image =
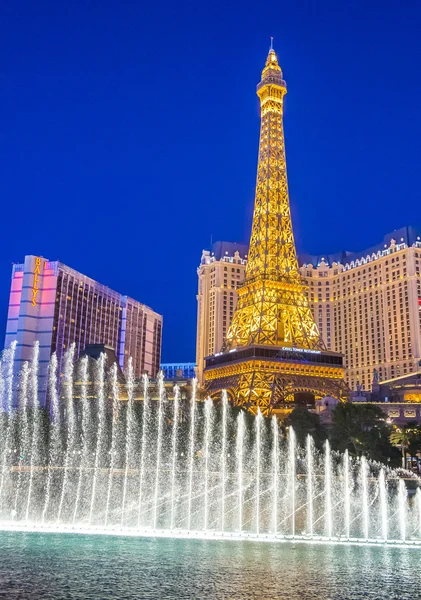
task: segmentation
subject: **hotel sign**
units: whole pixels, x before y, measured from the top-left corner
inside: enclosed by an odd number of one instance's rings
[[[297,352],[306,353],[317,354],[321,354],[321,351],[317,350],[308,349],[304,348],[290,347],[281,347],[280,349],[284,351]]]
[[[37,304],[37,297],[39,290],[39,277],[41,273],[41,258],[37,257],[36,256],[35,262],[35,266],[33,274],[34,276],[32,290],[32,306],[36,306]]]

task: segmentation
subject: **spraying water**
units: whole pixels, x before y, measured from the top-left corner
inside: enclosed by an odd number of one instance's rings
[[[21,488],[22,480],[24,476],[23,469],[25,462],[30,451],[30,445],[31,435],[29,427],[29,417],[28,413],[29,409],[28,405],[29,387],[29,380],[30,372],[28,363],[26,361],[22,368],[19,379],[19,402],[20,426],[21,430],[18,467],[19,469],[14,508],[16,515],[19,511],[19,504],[21,497]],[[47,499],[48,497],[48,487],[49,487],[47,483]]]
[[[343,462],[343,466],[344,478],[343,476],[344,486],[343,494],[344,500],[344,509],[345,531],[345,536],[348,541],[350,538],[351,508],[351,498],[350,475],[350,462],[348,450],[346,448],[344,455]]]
[[[406,541],[407,514],[406,516],[407,508],[407,491],[404,480],[400,480],[398,490],[398,509],[399,515],[400,537],[401,541],[404,542]]]
[[[332,475],[331,456],[330,445],[328,440],[326,440],[325,445],[325,509],[326,531],[327,536],[330,540],[332,536],[333,527],[332,520]]]
[[[89,440],[91,425],[90,405],[87,392],[88,372],[88,357],[84,357],[81,362],[80,369],[81,391],[82,419],[81,444],[79,472],[75,504],[73,515],[73,523],[75,524],[77,521],[78,510],[81,499],[85,474],[88,467],[90,447]]]
[[[313,523],[314,519],[313,500],[313,494],[314,496],[313,487],[313,442],[311,437],[308,433],[306,443],[306,453],[307,475],[307,505],[308,509],[307,518],[307,528],[310,536],[314,535],[313,534]]]
[[[386,543],[388,536],[388,517],[387,496],[386,481],[385,470],[383,467],[380,472],[379,481],[380,508],[381,514],[381,524],[382,538]]]
[[[13,367],[15,352],[17,343],[14,341],[10,348],[5,351],[4,356],[4,364],[2,364],[2,371],[4,370],[5,381],[2,386],[6,393],[6,402],[2,402],[2,405],[5,410],[2,416],[2,423],[5,423],[2,438],[4,440],[1,451],[1,457],[0,498],[0,506],[3,500],[4,488],[5,480],[8,474],[8,462],[10,459],[12,434],[13,430]]]
[[[227,429],[228,407],[228,398],[225,390],[222,391],[222,411],[221,452],[221,522],[221,531],[225,531],[225,517],[226,477],[227,439]]]
[[[33,350],[33,355],[31,363],[30,376],[30,394],[32,397],[31,407],[33,412],[33,421],[31,447],[30,472],[27,501],[26,514],[26,519],[28,522],[30,513],[33,487],[36,474],[36,468],[41,464],[40,447],[41,425],[40,418],[41,418],[38,394],[38,378],[39,342],[35,342]]]
[[[176,385],[174,391],[172,431],[171,468],[171,505],[170,528],[172,530],[174,529],[176,521],[176,484],[177,462],[177,451],[179,416],[180,388]]]
[[[49,454],[47,484],[45,500],[42,516],[42,523],[46,521],[49,509],[51,492],[54,487],[54,475],[56,471],[56,466],[61,463],[61,452],[62,448],[61,437],[61,419],[59,402],[58,383],[57,371],[58,367],[57,356],[53,353],[49,366],[49,396],[51,404],[51,442],[49,445]]]
[[[419,538],[421,539],[421,490],[419,487],[416,492],[416,502],[417,510],[418,526],[416,530]]]
[[[189,458],[188,481],[188,502],[187,525],[187,530],[190,531],[191,529],[192,507],[193,487],[194,460],[195,452],[195,436],[196,414],[196,394],[197,384],[194,382],[191,401],[190,418],[190,439]]]
[[[309,436],[303,449],[299,448],[292,428],[284,435],[275,420],[268,422],[259,410],[256,417],[230,408],[226,398],[221,403],[199,398],[195,382],[188,397],[176,387],[172,399],[164,389],[163,381],[134,380],[130,365],[125,382],[120,381],[115,367],[107,366],[105,358],[80,360],[74,369],[70,348],[66,357],[60,392],[56,358],[52,356],[48,381],[49,419],[48,431],[34,440],[33,432],[43,423],[35,385],[36,357],[22,369],[17,391],[9,384],[14,372],[9,362],[13,351],[3,353],[0,363],[2,400],[0,448],[0,528],[12,528],[72,531],[128,532],[133,535],[256,537],[260,539],[301,538],[307,540],[357,541],[421,544],[421,493],[418,479],[413,475],[413,483],[418,486],[414,499],[409,499],[401,471],[383,468],[365,459],[353,460],[346,451],[343,456],[332,452],[328,443],[324,452],[318,452]]]
[[[256,472],[255,495],[255,510],[256,534],[259,535],[260,531],[260,519],[261,515],[260,510],[260,503],[261,481],[261,453],[262,439],[261,441],[262,433],[262,415],[260,409],[258,409],[256,418],[255,422],[256,430],[255,455],[256,465]]]
[[[112,407],[113,414],[112,421],[112,433],[110,453],[110,465],[108,477],[108,486],[106,506],[105,517],[105,525],[107,525],[109,516],[110,508],[111,495],[114,479],[114,471],[117,458],[117,450],[119,431],[120,419],[119,421],[120,413],[120,405],[118,392],[117,371],[117,366],[114,362],[111,372],[111,380],[113,404]]]
[[[73,397],[73,383],[74,361],[74,355],[75,347],[74,343],[64,357],[64,389],[63,394],[65,401],[65,409],[67,413],[67,439],[64,466],[64,473],[57,519],[57,523],[60,521],[68,487],[68,482],[70,474],[72,470],[74,458],[76,434],[75,431],[76,427]]]
[[[277,419],[274,415],[272,418],[273,446],[272,453],[272,462],[273,482],[272,486],[273,510],[272,508],[273,516],[273,532],[275,536],[277,532],[278,516],[278,490],[279,468],[279,443],[278,424]]]
[[[93,478],[91,492],[91,496],[89,518],[89,524],[92,524],[95,506],[96,495],[98,480],[100,473],[100,467],[102,466],[105,442],[105,426],[106,408],[105,385],[104,377],[105,365],[105,355],[103,354],[99,359],[97,367],[97,373],[96,377],[97,383],[98,413],[98,423],[96,445],[94,463]]]
[[[296,507],[296,440],[294,431],[290,426],[289,431],[289,454],[290,486],[291,514],[291,534],[293,538],[295,536],[296,520],[296,513],[295,515]]]
[[[127,382],[127,397],[128,395],[127,408],[126,439],[125,444],[125,465],[123,489],[123,494],[121,516],[121,525],[124,525],[126,503],[129,471],[132,467],[132,463],[135,443],[135,429],[134,406],[134,381],[133,364],[130,356],[128,363]]]
[[[157,529],[158,515],[159,491],[159,481],[161,465],[161,459],[163,427],[163,405],[165,393],[163,374],[161,371],[158,378],[159,384],[158,416],[158,428],[156,452],[155,482],[155,484],[153,514],[153,528]]]
[[[143,409],[142,430],[141,453],[141,457],[139,477],[138,509],[138,529],[141,525],[141,521],[143,505],[143,492],[146,458],[146,454],[148,435],[149,412],[150,410],[148,392],[149,381],[145,373],[143,377]]]
[[[367,460],[364,455],[361,459],[361,473],[362,497],[362,507],[363,529],[363,534],[366,541],[369,537],[369,506],[368,483],[368,469]]]
[[[205,462],[204,467],[204,530],[208,530],[209,512],[209,475],[210,453],[211,448],[210,448],[212,432],[212,414],[213,402],[209,397],[205,402],[205,424],[204,447],[204,458]]]
[[[239,413],[237,420],[237,430],[236,451],[237,473],[237,498],[238,502],[237,506],[238,516],[238,530],[241,534],[243,527],[243,457],[245,434],[245,430],[244,413]]]

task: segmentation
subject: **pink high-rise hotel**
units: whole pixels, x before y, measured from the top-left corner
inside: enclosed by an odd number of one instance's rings
[[[147,306],[127,296],[122,295],[57,261],[51,261],[45,258],[30,255],[25,257],[24,263],[13,265],[5,344],[6,349],[15,339],[17,343],[15,358],[17,371],[23,362],[31,359],[34,343],[39,341],[40,389],[45,389],[48,363],[52,353],[56,352],[60,369],[64,352],[74,342],[76,358],[88,344],[104,344],[113,348],[122,369],[126,367],[129,356],[132,356],[135,378],[146,372],[151,377],[155,377],[159,371],[162,335],[162,317]]]

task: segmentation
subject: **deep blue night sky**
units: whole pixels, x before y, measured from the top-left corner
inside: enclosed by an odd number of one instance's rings
[[[195,345],[197,268],[203,248],[209,247],[210,239],[248,242],[252,211],[259,129],[258,99],[255,93],[272,35],[289,90],[284,110],[290,195],[298,250],[315,253],[362,249],[380,241],[385,233],[408,224],[419,226],[421,145],[421,5],[418,0],[343,0],[232,2],[160,2],[91,0],[51,1],[20,1],[0,3],[0,68],[1,154],[0,319],[5,323],[12,261],[20,262],[26,254],[39,254],[62,262],[153,307],[164,315],[163,361],[195,360]]]

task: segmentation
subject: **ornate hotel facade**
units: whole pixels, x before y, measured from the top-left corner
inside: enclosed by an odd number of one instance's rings
[[[378,373],[381,382],[418,371],[421,358],[421,233],[408,226],[386,235],[381,243],[360,252],[343,252],[330,255],[311,256],[302,254],[298,256],[301,274],[307,286],[308,301],[316,323],[328,350],[343,353],[345,360],[345,379],[351,389],[356,389],[359,384],[365,390],[371,391],[374,368]],[[244,280],[247,258],[247,246],[239,246],[243,257],[236,257],[230,249],[237,247],[227,241],[213,245],[212,252],[204,251],[198,273],[199,278],[197,341],[197,368],[199,381],[203,382],[204,357],[219,352],[224,347],[226,335],[237,301],[236,287]]]
[[[211,251],[203,250],[200,265],[197,271],[198,275],[198,295],[196,350],[197,376],[199,383],[203,385],[203,371],[206,357],[217,353],[224,347],[226,340],[226,335],[231,322],[238,298],[237,291],[238,286],[244,282],[247,259],[248,246],[227,242],[216,242],[212,247]]]

